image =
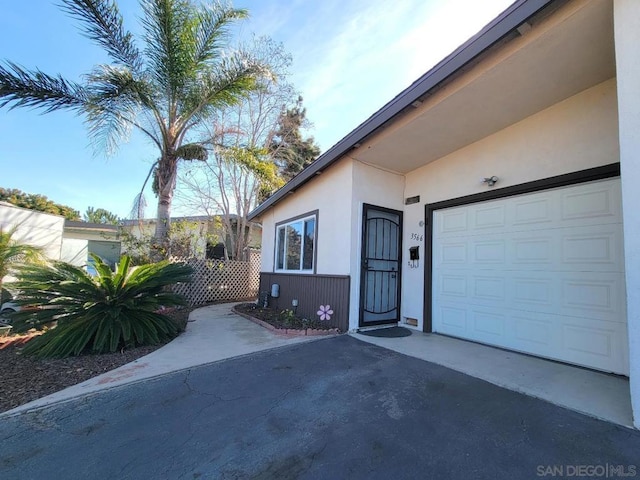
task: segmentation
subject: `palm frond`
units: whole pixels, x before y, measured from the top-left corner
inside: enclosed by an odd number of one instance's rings
[[[155,103],[149,86],[145,81],[135,79],[132,72],[128,68],[109,65],[99,65],[87,77],[87,81],[90,91],[90,100],[87,105],[87,115],[86,120],[92,141],[97,152],[103,149],[108,153],[113,153],[121,141],[128,139],[131,129],[136,127],[146,134],[160,147],[161,142],[154,133],[142,127],[138,122],[139,114],[143,108],[154,109]]]
[[[84,87],[74,82],[69,81],[59,76],[53,76],[46,74],[39,70],[29,71],[12,62],[0,63],[0,108],[10,105],[10,109],[18,107],[34,107],[44,108],[45,114],[60,109],[70,109],[81,113],[85,108],[88,101],[88,93]]]
[[[73,17],[78,19],[84,27],[83,32],[89,38],[105,49],[112,59],[119,63],[128,67],[134,71],[140,71],[142,67],[142,62],[140,54],[134,43],[132,35],[124,29],[123,19],[114,0],[62,0],[62,9]]]
[[[231,22],[249,17],[247,9],[235,9],[228,6],[217,5],[217,9],[205,6],[197,13],[197,22],[194,33],[195,35],[195,47],[193,56],[194,66],[197,70],[208,63],[217,59],[226,39]]]
[[[192,33],[194,23],[192,6],[189,0],[142,0],[143,15],[141,20],[145,33],[146,46],[145,53],[155,82],[170,96],[170,105],[182,87],[190,67],[190,51],[194,46],[194,41]]]
[[[0,285],[1,287],[3,277],[11,273],[14,273],[16,269],[19,269],[22,264],[35,263],[43,263],[45,258],[42,249],[38,247],[22,243],[15,238],[16,231],[15,227],[5,231],[4,229],[0,227]]]
[[[180,117],[185,126],[209,118],[215,110],[232,106],[252,92],[257,87],[257,79],[271,74],[267,67],[244,52],[237,52],[235,55],[230,55],[203,75],[198,84],[194,85],[185,96]]]

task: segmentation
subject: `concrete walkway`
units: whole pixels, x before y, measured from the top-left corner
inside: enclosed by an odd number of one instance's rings
[[[130,363],[78,384],[3,413],[0,417],[13,415],[59,403],[107,389],[144,380],[201,365],[265,350],[325,337],[288,337],[275,334],[265,328],[254,323],[231,312],[232,304],[219,304],[196,309],[191,313],[186,332],[166,345],[153,352]]]

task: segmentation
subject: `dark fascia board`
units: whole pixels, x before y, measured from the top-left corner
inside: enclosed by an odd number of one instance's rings
[[[171,222],[187,221],[198,222],[207,222],[210,220],[217,218],[221,218],[223,216],[220,214],[210,216],[204,215],[191,216],[175,217],[171,217]],[[157,220],[156,218],[148,218],[144,219],[127,219],[121,220],[121,226],[136,226],[140,224],[155,224]],[[235,220],[238,216],[235,214],[230,214],[230,219]]]
[[[300,173],[255,209],[248,216],[249,220],[253,220],[280,201],[288,194],[293,192],[339,159],[369,136],[435,87],[522,24],[539,11],[556,0],[518,0],[481,30],[398,95],[323,154],[312,164]]]
[[[93,230],[107,231],[111,231],[118,232],[118,225],[106,224],[93,223],[80,221],[65,220],[64,224],[64,228],[67,229]]]

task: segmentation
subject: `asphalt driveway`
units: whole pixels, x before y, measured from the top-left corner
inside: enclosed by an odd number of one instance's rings
[[[122,387],[37,412],[3,419],[0,425],[0,479],[261,479],[324,478],[328,479],[479,478],[495,479],[562,478],[623,478],[622,473],[640,475],[640,433],[588,417],[502,388],[433,364],[392,352],[345,335],[263,352],[192,369],[135,385]]]

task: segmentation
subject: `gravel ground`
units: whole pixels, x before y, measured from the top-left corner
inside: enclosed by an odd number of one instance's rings
[[[13,337],[5,337],[0,343],[0,413],[76,384],[135,360],[161,347],[162,345],[145,346],[114,353],[97,355],[85,355],[60,359],[38,359],[21,355],[22,344],[19,338]],[[171,314],[177,321],[186,326],[189,310],[181,310]]]

